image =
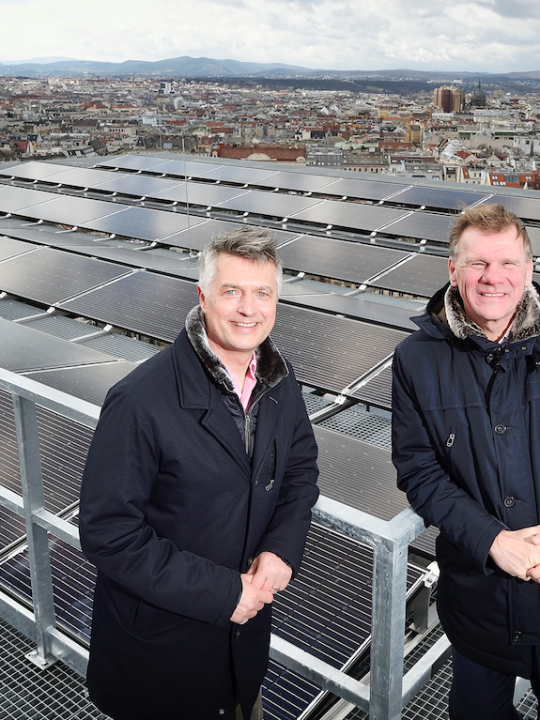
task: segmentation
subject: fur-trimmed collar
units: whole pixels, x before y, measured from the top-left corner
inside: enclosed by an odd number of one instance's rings
[[[208,340],[202,310],[198,304],[189,312],[185,322],[185,328],[189,339],[200,360],[211,375],[229,393],[235,393],[233,381],[226,367],[211,349]],[[281,380],[289,374],[286,363],[269,336],[255,351],[257,361],[256,374],[257,380],[273,388]]]
[[[525,288],[522,298],[517,308],[513,324],[508,336],[508,343],[525,340],[540,335],[540,298],[535,288],[531,285]],[[486,337],[481,328],[466,315],[458,288],[450,285],[447,290],[444,297],[444,306],[437,317],[447,324],[456,337],[464,339],[468,336],[475,336]]]

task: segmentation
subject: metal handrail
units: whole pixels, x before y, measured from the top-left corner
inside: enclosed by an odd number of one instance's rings
[[[425,530],[424,522],[409,507],[391,520],[384,521],[326,497],[320,497],[313,511],[314,518],[323,525],[371,546],[374,552],[372,607],[371,669],[369,687],[273,634],[270,649],[271,657],[328,690],[368,712],[371,720],[399,720],[403,706],[431,675],[432,669],[449,648],[445,637],[403,677],[404,636],[406,605],[407,557],[409,543]],[[28,657],[40,667],[46,667],[59,659],[83,675],[88,661],[88,651],[56,627],[48,537],[49,533],[80,549],[77,527],[45,509],[36,412],[36,404],[94,429],[101,411],[98,406],[4,369],[0,368],[0,388],[12,394],[21,473],[22,496],[0,486],[0,504],[25,518],[28,546],[34,613],[0,591],[0,616],[36,643],[37,647]]]

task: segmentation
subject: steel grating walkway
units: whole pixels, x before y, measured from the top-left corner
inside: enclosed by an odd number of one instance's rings
[[[89,700],[83,679],[76,673],[59,662],[43,672],[25,658],[25,654],[34,649],[32,642],[0,620],[0,719],[8,720],[107,720],[107,716],[103,715]]]
[[[109,720],[89,700],[83,679],[76,673],[59,662],[46,670],[40,670],[24,657],[34,646],[30,641],[0,619],[0,720]],[[451,663],[447,661],[403,712],[403,720],[448,720],[446,702],[451,680]],[[526,720],[537,720],[537,704],[534,696],[530,691],[521,699],[518,709]],[[367,720],[367,714],[357,710],[347,715],[347,720]]]

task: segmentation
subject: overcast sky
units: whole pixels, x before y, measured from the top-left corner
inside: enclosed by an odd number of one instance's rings
[[[350,70],[369,70],[398,68],[500,72],[540,69],[540,0],[200,0],[196,2],[183,0],[94,0],[90,3],[75,3],[70,0],[0,0],[0,63],[46,57],[121,62],[127,60],[159,60],[183,55],[268,63],[279,62],[311,68]]]

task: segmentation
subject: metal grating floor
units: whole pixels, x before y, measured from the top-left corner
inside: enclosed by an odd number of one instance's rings
[[[59,662],[43,672],[25,658],[25,654],[34,649],[33,643],[0,620],[0,719],[6,720],[107,720],[107,716],[103,715],[89,700],[83,679],[76,673]]]
[[[364,406],[358,404],[334,415],[328,419],[321,422],[320,426],[345,434],[386,449],[391,449],[391,422],[390,418],[366,410]]]

